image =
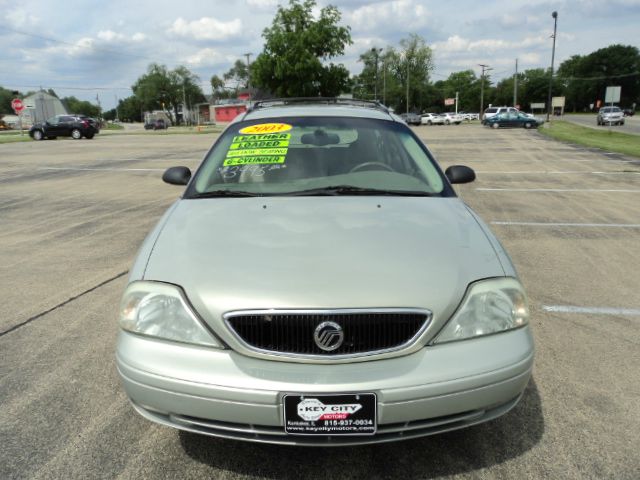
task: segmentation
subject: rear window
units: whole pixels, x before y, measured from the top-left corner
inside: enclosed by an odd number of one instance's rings
[[[321,188],[340,186],[424,193],[447,196],[451,194],[440,171],[426,149],[405,125],[390,121],[358,118],[333,117],[287,117],[240,122],[231,126],[220,138],[208,154],[187,192],[186,197],[221,190],[239,191],[270,195],[292,193]]]

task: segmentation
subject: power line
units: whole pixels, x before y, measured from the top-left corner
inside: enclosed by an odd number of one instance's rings
[[[149,61],[155,61],[148,57],[122,52],[122,51],[94,45],[86,45],[68,42],[54,38],[32,33],[12,28],[2,24],[0,24],[0,28],[14,33],[39,39],[69,46],[76,48],[87,48],[124,56],[143,59]]]
[[[621,78],[635,76],[640,74],[637,70],[636,72],[626,74],[614,75],[609,75],[594,77],[567,77],[559,75],[555,75],[556,78],[566,80],[601,80],[617,78]]]

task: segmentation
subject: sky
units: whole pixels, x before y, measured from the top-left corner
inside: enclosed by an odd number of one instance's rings
[[[172,67],[184,64],[201,78],[204,93],[210,93],[209,79],[214,74],[221,76],[238,59],[246,60],[245,53],[252,53],[252,59],[263,50],[262,30],[271,25],[277,6],[286,0],[182,0],[178,1],[148,0],[67,0],[56,2],[0,0],[0,86],[24,91],[52,87],[60,96],[73,96],[95,102],[98,95],[103,109],[114,108],[117,99],[131,95],[130,87],[152,61]],[[356,0],[317,0],[318,7],[335,4],[342,14],[341,24],[350,26],[353,44],[346,48],[345,55],[332,61],[343,64],[355,75],[363,69],[358,55],[374,47],[398,46],[400,40],[412,33],[422,36],[434,52],[433,80],[445,79],[451,72],[472,69],[479,75],[479,64],[489,64],[493,81],[513,74],[517,57],[520,70],[550,66],[553,25],[552,11],[558,11],[558,28],[555,66],[575,54],[583,55],[615,43],[640,46],[640,0],[560,0],[556,1],[520,0],[451,0],[447,1],[413,0],[374,1]]]

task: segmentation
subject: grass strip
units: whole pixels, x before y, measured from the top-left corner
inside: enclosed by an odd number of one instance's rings
[[[0,144],[12,143],[32,141],[32,140],[29,135],[26,134],[22,136],[18,134],[13,135],[9,134],[0,135]]]
[[[604,127],[600,130],[581,126],[565,121],[553,120],[550,125],[545,128],[538,128],[540,133],[549,137],[559,140],[585,146],[598,148],[606,151],[619,153],[640,158],[640,135],[634,135],[613,131],[616,127]]]

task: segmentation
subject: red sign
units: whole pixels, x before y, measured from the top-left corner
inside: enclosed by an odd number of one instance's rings
[[[22,100],[18,99],[13,99],[11,103],[11,105],[14,111],[17,113],[21,112],[24,108],[25,108],[23,103]]]
[[[446,98],[444,101],[444,105],[447,106],[454,105],[455,103],[455,98]]]

